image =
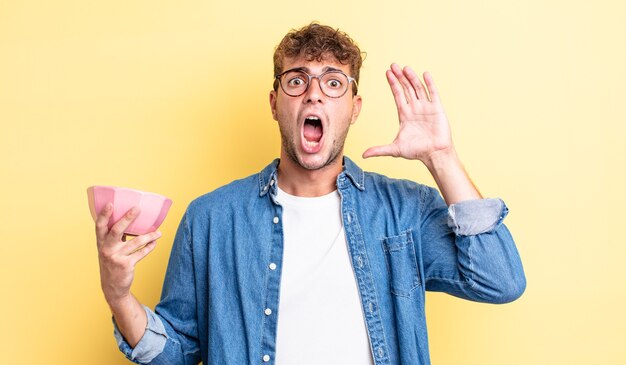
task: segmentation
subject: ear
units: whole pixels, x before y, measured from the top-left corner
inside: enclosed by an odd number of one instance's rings
[[[352,114],[351,124],[353,124],[356,122],[361,110],[362,104],[362,99],[360,95],[355,95],[352,101],[353,105]]]
[[[272,115],[273,119],[277,121],[276,108],[277,96],[277,92],[273,90],[271,90],[269,95],[269,99]]]

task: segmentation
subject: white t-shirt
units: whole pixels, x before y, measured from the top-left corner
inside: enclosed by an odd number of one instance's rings
[[[340,198],[337,191],[321,197],[296,197],[278,189],[277,200],[283,207],[282,221],[284,234],[284,245],[278,318],[276,365],[341,364],[373,364],[369,342],[355,278],[350,261],[340,210]]]

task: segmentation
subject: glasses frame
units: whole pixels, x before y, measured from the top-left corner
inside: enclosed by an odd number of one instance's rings
[[[343,71],[335,69],[330,69],[321,73],[317,75],[312,75],[308,73],[301,68],[292,68],[274,76],[283,91],[287,95],[291,97],[298,97],[306,93],[312,83],[312,79],[317,79],[320,86],[320,89],[324,95],[330,98],[340,98],[344,96],[350,88],[350,84],[354,82],[354,90],[353,95],[356,95],[358,90],[358,85],[356,79],[344,73]],[[339,73],[345,76],[348,80],[348,85],[345,90],[341,95],[337,96],[332,96],[327,94],[322,86],[321,78],[330,73]],[[291,94],[286,91],[282,84],[282,76],[290,72],[298,72],[302,73],[306,75],[308,79],[307,84],[304,90],[300,94],[294,95]]]

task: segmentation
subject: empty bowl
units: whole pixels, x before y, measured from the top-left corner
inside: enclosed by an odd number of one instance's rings
[[[95,222],[98,215],[108,202],[112,202],[113,206],[113,212],[108,224],[109,229],[132,208],[136,206],[141,210],[139,215],[127,228],[124,233],[131,235],[140,235],[154,231],[161,225],[167,214],[172,203],[172,200],[162,195],[123,187],[103,186],[92,186],[87,189],[90,212]]]

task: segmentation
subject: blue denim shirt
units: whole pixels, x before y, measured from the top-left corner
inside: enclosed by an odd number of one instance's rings
[[[525,289],[525,279],[520,258],[510,233],[502,222],[508,210],[500,199],[487,199],[462,202],[448,207],[435,189],[406,180],[398,180],[363,171],[346,156],[343,171],[337,178],[337,188],[341,198],[341,212],[350,256],[375,364],[430,364],[425,315],[425,290],[439,291],[470,300],[492,303],[505,303],[518,298]],[[115,335],[121,351],[130,359],[138,363],[163,364],[218,364],[222,365],[273,364],[275,357],[283,245],[282,208],[276,201],[278,159],[256,175],[233,182],[193,201],[182,219],[173,245],[160,302],[152,312],[147,306],[148,324],[144,336],[133,350],[115,328]],[[265,314],[265,308],[271,309],[271,314]]]

